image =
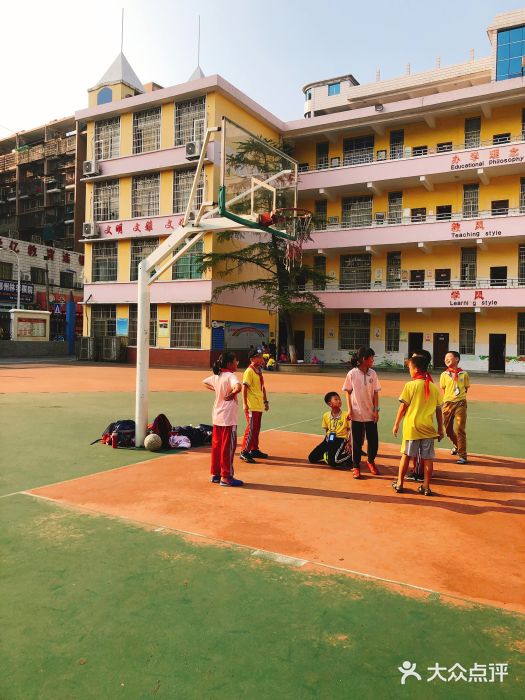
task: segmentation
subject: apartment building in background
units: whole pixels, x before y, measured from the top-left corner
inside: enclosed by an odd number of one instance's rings
[[[136,269],[139,261],[176,226],[185,207],[196,162],[187,158],[186,144],[199,142],[207,126],[217,126],[223,113],[254,133],[289,143],[300,166],[299,205],[314,212],[314,227],[304,259],[329,276],[330,282],[316,292],[326,308],[323,314],[295,317],[296,345],[307,362],[314,354],[326,363],[342,363],[359,344],[373,346],[379,367],[402,367],[405,356],[422,346],[433,354],[435,367],[441,367],[446,349],[459,349],[462,367],[469,370],[525,372],[525,155],[525,9],[496,16],[488,30],[490,55],[461,64],[362,85],[351,74],[306,85],[305,119],[284,123],[218,76],[204,77],[199,71],[189,82],[169,88],[136,90],[130,97],[119,99],[132,81],[120,64],[120,73],[90,91],[90,107],[76,114],[81,130],[87,130],[87,168],[94,168],[86,178],[86,335],[123,335],[129,344],[128,357],[133,362],[136,336]],[[269,337],[278,333],[277,319],[243,294],[216,302],[212,290],[225,280],[199,274],[189,253],[152,288],[151,362],[208,365],[214,350],[232,346],[236,324],[252,326]],[[208,148],[200,201],[216,200],[219,142],[213,139]],[[218,244],[209,233],[201,249],[211,251]]]

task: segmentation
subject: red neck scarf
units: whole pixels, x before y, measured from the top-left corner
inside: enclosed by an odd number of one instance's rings
[[[418,372],[411,378],[414,379],[423,379],[425,382],[425,399],[428,399],[430,391],[429,388],[430,381],[431,382],[433,383],[433,380],[431,376],[428,372]]]
[[[448,371],[452,377],[455,384],[459,383],[458,382],[458,376],[460,372],[463,372],[462,368],[458,367],[454,368],[456,369],[450,367],[449,366]]]
[[[256,366],[251,363],[250,362],[250,367],[255,373],[259,375],[261,384],[261,389],[264,390],[264,380],[263,376],[262,369],[260,366]]]
[[[234,371],[227,368],[222,368],[220,369],[221,373],[229,372],[231,373]]]

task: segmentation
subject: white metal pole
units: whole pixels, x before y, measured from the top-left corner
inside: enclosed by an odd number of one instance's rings
[[[138,297],[137,320],[137,348],[136,371],[135,447],[143,446],[146,433],[148,418],[148,393],[149,347],[150,301],[150,291],[148,283],[148,273],[145,261],[141,261],[138,267]]]
[[[18,254],[14,253],[16,255],[17,259],[17,309],[20,309],[21,287],[21,277],[20,262],[20,258]]]

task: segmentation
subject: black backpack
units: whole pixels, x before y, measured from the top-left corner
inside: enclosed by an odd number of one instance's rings
[[[111,445],[113,435],[116,434],[117,440],[117,447],[135,447],[135,421],[130,419],[122,419],[111,423],[107,427],[104,431],[101,438],[99,438],[90,444],[94,444],[99,441],[102,441],[102,443]]]

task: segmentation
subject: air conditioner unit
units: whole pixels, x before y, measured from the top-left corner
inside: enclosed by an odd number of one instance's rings
[[[22,273],[21,277],[22,281],[30,281],[31,277],[29,273]]]
[[[93,238],[97,237],[97,233],[96,226],[94,223],[90,222],[85,222],[84,221],[82,230],[84,239],[85,238]]]
[[[97,161],[93,159],[94,160],[88,160],[83,162],[83,175],[86,176],[96,175],[100,173],[99,167]]]
[[[198,141],[192,141],[186,143],[186,160],[195,160],[199,159],[202,149],[202,142]]]

